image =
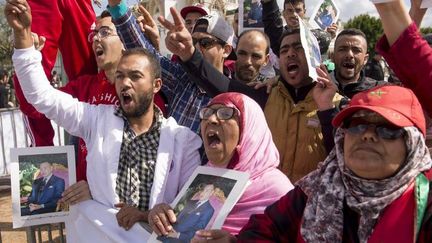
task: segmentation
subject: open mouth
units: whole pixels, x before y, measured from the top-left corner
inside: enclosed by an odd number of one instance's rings
[[[291,74],[296,74],[298,72],[299,66],[300,65],[294,64],[289,64],[287,68],[288,73]]]
[[[211,147],[209,148],[214,148],[221,143],[219,136],[214,132],[209,132],[207,135],[207,139],[208,145]]]
[[[95,53],[96,57],[102,56],[104,53],[104,52],[102,47],[98,47],[95,49]]]
[[[125,92],[122,92],[121,96],[123,101],[124,105],[127,105],[131,103],[132,102],[132,98],[131,95]]]
[[[342,67],[349,69],[354,69],[355,68],[355,64],[351,62],[344,62],[342,65]]]

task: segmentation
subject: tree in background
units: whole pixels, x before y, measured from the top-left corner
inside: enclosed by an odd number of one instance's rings
[[[2,69],[8,69],[11,67],[12,63],[11,64],[11,59],[13,52],[13,42],[11,38],[12,36],[12,30],[7,23],[7,21],[4,15],[4,3],[0,3],[0,65]]]
[[[345,29],[350,28],[354,28],[359,29],[364,32],[367,38],[368,44],[368,52],[373,54],[377,40],[384,34],[381,22],[379,19],[374,17],[367,14],[363,14],[358,16],[357,16],[349,20],[348,21],[344,26]]]
[[[344,29],[350,28],[354,28],[362,30],[365,34],[367,38],[368,42],[368,53],[374,53],[376,43],[383,34],[382,24],[379,18],[374,17],[367,14],[363,14],[352,18],[344,25]],[[425,34],[432,33],[432,27],[426,27],[420,29],[420,33]]]

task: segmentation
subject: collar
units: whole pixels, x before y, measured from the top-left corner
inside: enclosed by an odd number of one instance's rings
[[[299,88],[295,88],[287,82],[284,80],[282,76],[280,76],[280,79],[282,83],[288,91],[295,104],[296,104],[300,101],[304,100],[311,89],[315,86],[316,82],[313,82],[307,85],[303,86]]]
[[[153,121],[151,126],[147,132],[147,133],[159,128],[162,123],[163,118],[163,114],[160,109],[157,105],[153,105],[154,113]],[[127,118],[124,114],[123,109],[122,111],[121,107],[115,107],[114,115],[121,118],[125,121],[125,123],[129,128],[129,122]]]

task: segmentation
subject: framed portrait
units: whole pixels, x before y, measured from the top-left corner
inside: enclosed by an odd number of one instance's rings
[[[340,13],[339,9],[335,3],[334,0],[321,0],[317,6],[312,13],[309,21],[312,26],[316,28],[320,28],[324,30],[328,27],[337,22]]]
[[[157,237],[154,232],[148,242],[189,242],[194,236],[196,231],[203,229],[220,229],[228,214],[239,199],[243,193],[248,183],[249,177],[249,173],[211,167],[200,166],[194,172],[171,205],[177,217],[177,222],[173,225],[173,229],[168,236]]]
[[[13,228],[17,228],[26,226],[52,223],[63,222],[69,214],[69,207],[59,201],[64,190],[76,181],[74,146],[50,146],[48,147],[39,147],[17,148],[11,149],[11,185],[13,216]]]
[[[262,21],[262,4],[260,0],[240,0],[239,3],[238,24],[239,34],[246,30],[251,29],[259,29],[264,30],[264,25]]]

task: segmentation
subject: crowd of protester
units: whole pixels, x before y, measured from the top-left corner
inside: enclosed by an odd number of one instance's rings
[[[411,0],[411,10],[407,12],[403,0],[375,3],[384,31],[373,55],[367,52],[368,39],[360,29],[339,29],[335,23],[323,30],[313,30],[326,63],[316,68],[318,79],[311,79],[298,22],[304,20],[306,11],[305,0],[285,0],[281,11],[275,0],[253,1],[262,8],[263,30],[247,30],[237,35],[225,18],[199,4],[185,7],[181,11],[171,8],[172,21],[159,16],[158,21],[167,30],[166,38],[161,40],[157,23],[143,6],[139,7],[139,16],[135,15],[124,0],[108,0],[107,10],[96,18],[89,0],[73,1],[68,7],[56,1],[51,9],[35,0],[7,0],[5,15],[14,32],[15,51],[12,58],[16,72],[15,85],[20,108],[28,119],[28,126],[34,147],[52,145],[53,133],[51,119],[77,138],[77,182],[66,189],[60,201],[76,205],[91,200],[101,205],[119,209],[116,218],[118,226],[128,231],[138,222],[147,222],[156,234],[174,239],[166,242],[181,242],[181,233],[172,229],[177,217],[170,205],[197,166],[224,168],[250,173],[250,184],[227,216],[221,230],[198,230],[191,242],[432,242],[432,162],[426,142],[429,131],[428,119],[432,112],[432,48],[418,30],[427,9],[420,9],[421,0]],[[56,51],[62,51],[65,69],[70,81],[58,89],[53,88],[49,81]],[[79,230],[82,225],[78,221],[67,230],[76,242],[88,242]],[[171,59],[161,54],[159,46],[162,41],[173,55]],[[43,24],[54,20],[54,29]],[[334,43],[328,56],[330,42]],[[270,67],[273,72],[263,72]]]

